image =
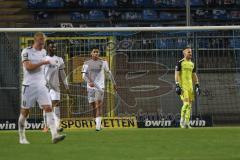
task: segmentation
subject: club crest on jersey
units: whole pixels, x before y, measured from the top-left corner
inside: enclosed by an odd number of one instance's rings
[[[23,54],[23,57],[26,58],[28,57],[28,53],[27,52]]]

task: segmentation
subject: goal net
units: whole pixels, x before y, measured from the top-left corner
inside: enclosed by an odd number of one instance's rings
[[[87,117],[92,117],[92,109],[88,103],[86,88],[86,84],[83,80],[81,74],[82,65],[84,61],[90,58],[90,53],[92,48],[99,48],[101,57],[108,61],[111,70],[115,78],[118,88],[117,92],[114,91],[112,85],[108,79],[106,79],[106,87],[104,95],[103,114],[108,117],[114,117],[135,116],[150,119],[165,117],[175,117],[179,115],[182,104],[175,92],[174,72],[176,63],[183,57],[182,52],[182,48],[190,44],[193,50],[193,60],[196,65],[202,91],[202,93],[194,102],[192,111],[193,115],[209,115],[213,117],[214,123],[240,122],[239,116],[240,110],[240,28],[228,26],[220,28],[215,27],[200,27],[196,28],[186,27],[174,27],[166,28],[162,27],[150,28],[112,28],[108,30],[108,28],[92,28],[38,29],[46,34],[49,40],[53,40],[57,45],[57,56],[62,57],[66,65],[65,69],[70,86],[71,94],[67,94],[63,87],[61,89],[61,100],[60,104],[62,118]],[[1,79],[0,84],[1,110],[4,111],[0,113],[1,119],[18,117],[20,104],[22,72],[22,67],[20,55],[21,50],[33,43],[33,35],[37,29],[27,30],[13,30],[10,32],[0,28],[0,53],[0,66]],[[39,108],[36,107],[32,109],[30,118],[42,118],[42,114]]]

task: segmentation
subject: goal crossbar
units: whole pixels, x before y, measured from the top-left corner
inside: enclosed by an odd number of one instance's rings
[[[87,28],[81,28],[77,27],[73,28],[0,28],[0,32],[36,32],[40,31],[45,32],[124,32],[143,31],[200,31],[207,30],[205,31],[216,30],[240,30],[240,25],[235,25],[237,26],[192,26],[172,27],[111,27]]]

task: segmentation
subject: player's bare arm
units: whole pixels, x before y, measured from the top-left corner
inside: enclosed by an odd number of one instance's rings
[[[192,77],[194,84],[199,84],[199,80],[197,75],[198,74],[194,73],[193,72]]]
[[[24,61],[23,64],[26,69],[30,71],[34,70],[38,68],[43,65],[50,64],[50,62],[48,61],[43,61],[39,63],[35,64],[31,63],[31,61]]]
[[[175,82],[178,83],[180,78],[180,72],[175,70]]]
[[[85,64],[84,64],[82,69],[82,73],[81,71],[83,79],[88,83],[90,87],[94,87],[94,83],[89,79],[88,72],[88,66]]]
[[[67,77],[65,72],[64,69],[60,69],[59,71],[62,83],[64,84],[64,88],[67,90],[69,90],[69,87],[68,82],[66,77]]]
[[[112,83],[115,91],[116,89],[117,91],[117,87],[116,82],[112,73],[110,69],[109,68],[108,64],[105,60],[105,65],[104,69]]]

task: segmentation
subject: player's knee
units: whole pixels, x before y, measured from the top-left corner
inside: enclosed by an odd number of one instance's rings
[[[58,100],[54,100],[53,102],[52,100],[52,106],[54,107],[58,107],[56,106],[60,103],[59,102]]]
[[[187,100],[189,99],[185,99],[183,103],[185,104],[183,105],[189,105],[191,103]]]
[[[99,103],[100,104],[96,104],[95,107],[97,109],[101,108],[101,104]]]
[[[52,107],[49,105],[45,105],[47,106],[42,106],[43,110],[46,112],[52,112]]]
[[[101,102],[100,100],[95,102],[96,104],[96,106],[101,106],[102,105],[102,101]]]
[[[21,109],[20,113],[25,117],[28,117],[29,113],[29,109]]]

